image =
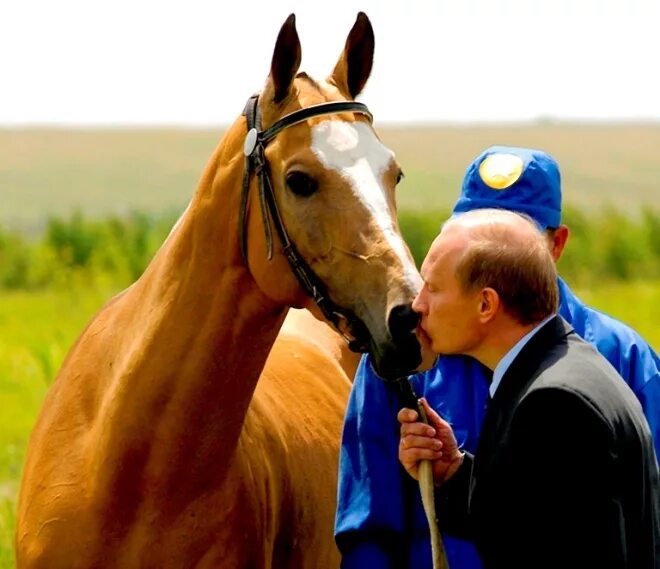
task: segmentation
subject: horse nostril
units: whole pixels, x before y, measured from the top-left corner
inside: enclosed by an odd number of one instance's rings
[[[388,327],[393,340],[401,339],[409,335],[416,327],[420,319],[420,314],[414,311],[410,303],[396,306],[392,308],[388,317]]]

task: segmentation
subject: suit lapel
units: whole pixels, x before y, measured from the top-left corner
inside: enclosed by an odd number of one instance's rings
[[[477,460],[475,467],[480,463],[484,465],[493,454],[494,450],[502,440],[510,419],[511,414],[527,387],[537,375],[541,365],[545,360],[549,348],[575,331],[561,316],[555,316],[544,325],[530,340],[523,348],[513,361],[505,373],[488,407],[482,428],[476,453]]]

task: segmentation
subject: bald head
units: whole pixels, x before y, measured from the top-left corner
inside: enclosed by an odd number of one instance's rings
[[[538,322],[557,311],[558,297],[556,268],[544,237],[533,221],[519,214],[504,210],[492,209],[481,209],[461,214],[448,220],[432,246],[428,260],[432,262],[434,255],[452,253],[455,260],[453,264],[456,278],[463,290],[469,292],[490,288],[496,291],[504,309],[522,325]]]
[[[469,234],[484,235],[491,231],[498,232],[501,236],[508,235],[526,236],[532,238],[536,235],[542,235],[532,219],[522,214],[502,209],[477,209],[471,211],[455,215],[444,223],[442,233],[451,230],[461,230]]]

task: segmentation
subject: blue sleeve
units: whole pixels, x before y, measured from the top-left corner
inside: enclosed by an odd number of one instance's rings
[[[627,382],[639,400],[651,431],[657,456],[660,457],[660,358],[644,339],[637,333],[627,326],[611,318],[600,315],[599,319],[593,319],[592,324],[596,347],[616,369],[621,377]]]
[[[649,425],[654,444],[656,455],[660,459],[660,360],[652,348],[643,342],[639,344],[632,344],[624,357],[627,367],[629,382],[640,402]]]
[[[342,555],[342,569],[366,568],[375,569],[395,568],[402,566],[396,556],[402,554],[402,544],[405,522],[404,517],[403,480],[404,472],[398,461],[399,428],[396,416],[399,408],[398,397],[394,390],[375,375],[370,365],[368,356],[364,356],[358,368],[349,400],[344,425],[340,455],[339,470],[338,502],[335,529],[336,542]]]

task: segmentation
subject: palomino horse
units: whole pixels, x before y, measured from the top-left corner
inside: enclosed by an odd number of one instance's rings
[[[229,569],[337,567],[338,559],[332,536],[339,434],[350,382],[335,356],[289,328],[274,342],[289,307],[310,307],[337,325],[357,349],[368,348],[382,376],[396,377],[415,369],[422,357],[410,304],[422,282],[397,227],[393,193],[401,172],[391,152],[383,146],[372,129],[366,106],[354,102],[371,72],[374,41],[369,19],[360,13],[331,76],[321,83],[297,72],[301,53],[293,15],[283,24],[274,49],[270,74],[260,97],[251,99],[244,114],[230,127],[208,165],[189,206],[139,280],[107,304],[90,323],[71,350],[47,396],[30,441],[20,493],[16,539],[18,568],[169,568],[208,567]]]
[[[288,312],[271,353],[279,348],[279,343],[283,337],[295,337],[300,342],[311,343],[322,350],[328,358],[337,362],[343,370],[348,379],[352,383],[360,361],[361,355],[351,350],[344,338],[324,322],[313,316],[310,311],[303,309],[292,309]]]

